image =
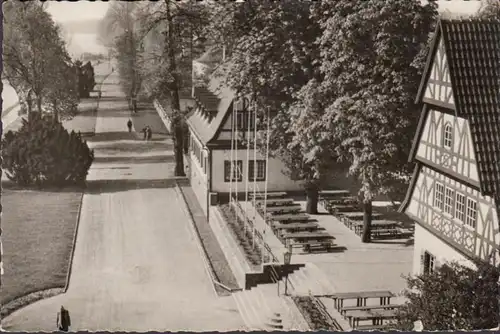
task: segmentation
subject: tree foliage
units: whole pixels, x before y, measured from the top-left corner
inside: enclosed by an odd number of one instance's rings
[[[472,330],[487,329],[497,327],[499,322],[498,296],[500,292],[497,283],[499,275],[499,268],[487,263],[476,261],[474,269],[455,262],[443,265],[432,273],[415,277],[407,277],[407,290],[405,291],[406,303],[399,313],[398,323],[401,330],[412,330],[413,322],[418,320],[422,321],[425,331],[462,330]]]
[[[32,112],[32,101],[35,101],[38,112],[45,110],[52,111],[70,118],[74,114],[78,100],[77,92],[73,88],[74,79],[71,60],[67,52],[59,27],[55,24],[42,3],[36,2],[3,2],[4,20],[3,73],[20,98],[25,109]]]
[[[23,120],[23,126],[16,132],[8,131],[2,141],[2,167],[9,179],[22,186],[36,186],[41,187],[52,186],[83,185],[94,157],[93,152],[79,134],[65,130],[60,122],[56,122],[49,116],[42,117],[38,112],[28,120]]]
[[[496,0],[487,0],[482,2],[481,7],[477,15],[481,18],[493,20],[498,21],[500,21],[500,1]]]

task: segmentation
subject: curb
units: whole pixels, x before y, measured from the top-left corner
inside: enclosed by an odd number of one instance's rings
[[[188,205],[184,194],[177,181],[175,183],[175,190],[179,200],[182,202],[182,210],[189,216],[190,224],[188,224],[188,228],[193,235],[194,235],[197,240],[196,244],[201,256],[207,274],[210,278],[212,282],[211,283],[212,289],[216,297],[220,297],[215,287],[213,268],[209,262],[208,256],[204,247],[203,248],[201,237],[198,232],[195,226],[194,218],[190,209]]]
[[[68,271],[63,293],[66,293],[69,287],[70,278],[72,273],[72,269],[75,251],[77,238],[80,224],[81,213],[82,209],[83,198],[85,194],[85,190],[83,190],[81,195],[76,224],[76,226],[73,239],[72,248]]]

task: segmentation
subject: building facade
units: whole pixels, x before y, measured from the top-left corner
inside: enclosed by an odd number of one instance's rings
[[[303,189],[300,181],[292,180],[285,172],[285,166],[279,159],[269,158],[266,163],[266,157],[252,149],[247,150],[244,144],[244,140],[248,134],[248,120],[253,130],[253,116],[246,114],[237,114],[236,126],[239,133],[234,149],[231,145],[232,132],[233,102],[236,94],[230,89],[222,86],[218,78],[212,77],[207,87],[195,87],[193,93],[196,106],[187,119],[190,135],[188,160],[189,158],[189,178],[193,189],[207,216],[210,205],[214,205],[218,202],[227,200],[229,192],[238,193],[239,198],[244,198],[246,188],[249,192],[253,191],[255,177],[256,191],[264,192],[266,180],[266,169],[268,169],[267,191],[298,191]],[[237,169],[233,173],[231,182],[231,160],[235,161]]]
[[[498,252],[500,239],[499,226],[500,191],[500,49],[500,24],[470,20],[441,20],[437,27],[416,101],[423,106],[409,159],[416,164],[410,187],[400,209],[416,222],[413,274],[431,272],[443,262],[456,261],[466,265],[472,265],[471,260],[475,258],[498,263]]]

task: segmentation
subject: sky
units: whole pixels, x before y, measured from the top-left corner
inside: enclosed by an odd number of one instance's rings
[[[477,12],[481,4],[482,0],[439,0],[437,1],[439,8],[437,10],[442,11],[447,9],[458,14],[473,14]],[[427,0],[422,0],[423,4],[427,2]]]
[[[110,2],[92,1],[79,1],[75,2],[57,1],[49,1],[47,10],[53,17],[54,21],[59,23],[71,21],[78,21],[90,19],[98,19],[103,18]]]

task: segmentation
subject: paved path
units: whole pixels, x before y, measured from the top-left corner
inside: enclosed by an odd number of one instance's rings
[[[68,293],[38,302],[16,312],[2,322],[4,329],[18,331],[51,331],[55,329],[56,313],[61,304],[69,309],[72,319],[72,330],[146,331],[150,330],[167,331],[223,331],[244,329],[243,321],[232,298],[220,298],[216,296],[203,262],[184,204],[172,181],[167,180],[173,176],[173,156],[171,140],[164,135],[156,135],[153,141],[147,143],[140,140],[141,134],[127,133],[126,124],[129,116],[126,101],[115,98],[117,87],[113,85],[105,85],[96,126],[96,134],[91,144],[95,148],[96,158],[88,177],[90,189],[84,197],[71,278]]]

